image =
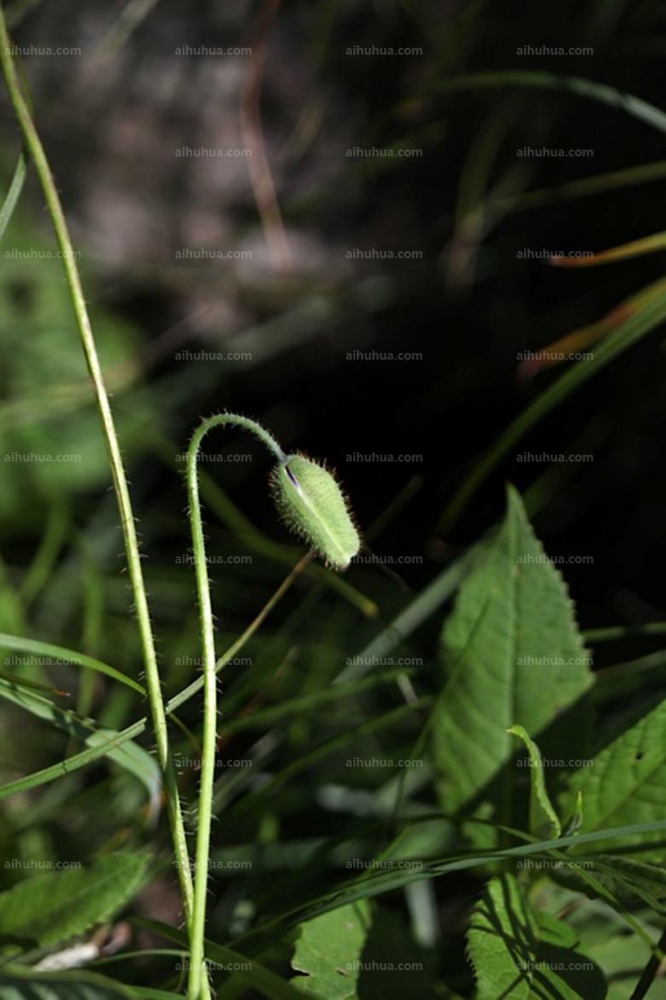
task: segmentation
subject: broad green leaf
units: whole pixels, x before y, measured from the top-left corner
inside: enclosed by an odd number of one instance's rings
[[[433,721],[433,756],[438,773],[441,807],[448,813],[488,800],[495,808],[495,820],[516,826],[513,801],[516,785],[516,768],[510,765],[516,746],[507,728],[518,724],[530,735],[538,734],[541,748],[555,778],[560,761],[579,760],[587,755],[590,709],[584,696],[593,682],[585,650],[576,628],[572,604],[559,573],[547,559],[528,522],[518,493],[510,488],[506,518],[500,528],[479,550],[479,558],[460,588],[453,612],[443,629],[443,656],[450,675],[435,709]]]
[[[367,901],[332,911],[302,924],[291,967],[307,975],[292,980],[293,985],[305,987],[324,1000],[384,1000],[414,996],[422,1000],[433,1000],[435,994],[433,982],[424,962],[424,954],[412,940],[400,914],[383,909],[371,910]]]
[[[98,974],[85,972],[40,974],[17,966],[3,966],[0,970],[0,1000],[134,1000],[135,994],[126,987]]]
[[[530,767],[530,833],[539,838],[549,838],[559,837],[562,831],[560,821],[549,799],[545,782],[542,756],[538,746],[529,736],[522,726],[515,725],[509,728],[508,732],[522,740],[528,751],[528,759]]]
[[[151,816],[158,812],[162,783],[161,773],[156,759],[140,746],[128,739],[119,744],[114,741],[121,735],[113,730],[99,728],[92,720],[81,717],[70,711],[59,707],[51,700],[24,686],[20,687],[0,678],[0,697],[13,702],[37,717],[45,720],[73,737],[83,741],[93,750],[105,748],[98,756],[107,756],[115,763],[136,777],[148,791],[151,807]],[[55,766],[53,773],[57,776],[68,772],[67,761]],[[12,790],[17,791],[21,786],[21,779],[11,783]],[[25,781],[26,787],[30,787],[30,775]],[[3,787],[0,791],[0,798],[7,791]]]
[[[26,940],[42,946],[56,945],[84,932],[95,924],[109,919],[128,902],[145,883],[150,857],[146,852],[123,852],[100,857],[88,868],[51,871],[28,877],[9,890],[0,894],[0,936]]]
[[[593,759],[590,766],[576,771],[562,809],[571,808],[571,798],[581,791],[584,803],[584,816],[581,831],[585,833],[623,826],[629,823],[650,823],[663,818],[666,813],[666,699],[604,747]],[[631,844],[660,844],[649,854],[642,853],[641,858],[663,859],[666,855],[666,839],[661,831],[656,831],[631,838]],[[596,845],[595,850],[607,851],[613,849],[614,843],[610,840]]]
[[[606,986],[603,975],[590,959],[576,951],[553,943],[554,917],[542,930],[538,917],[515,879],[508,874],[490,881],[481,900],[474,909],[468,933],[468,950],[475,972],[477,984],[476,1000],[586,1000],[602,1000],[606,995]],[[563,929],[563,941],[568,939]]]
[[[360,902],[331,911],[301,925],[300,934],[291,963],[294,970],[306,974],[290,980],[294,986],[304,987],[324,1000],[357,1000],[359,979],[361,974],[361,959],[370,925],[370,912],[368,903]]]

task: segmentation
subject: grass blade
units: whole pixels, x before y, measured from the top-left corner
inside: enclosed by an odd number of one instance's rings
[[[23,149],[19,155],[11,183],[0,211],[0,240],[2,239],[18,202],[25,181],[27,170],[27,159]]]
[[[158,812],[162,785],[160,770],[157,762],[146,750],[134,743],[117,738],[122,735],[111,730],[98,728],[93,721],[77,716],[74,712],[61,708],[48,699],[28,689],[19,690],[16,685],[0,679],[0,696],[65,732],[71,737],[85,742],[94,752],[92,760],[105,756],[137,778],[147,790],[150,800],[150,819]],[[0,788],[0,799],[28,787],[35,787],[29,780],[35,776],[31,775]],[[75,769],[67,767],[69,759],[56,764],[54,778]]]
[[[47,658],[75,664],[86,669],[97,671],[131,688],[140,695],[145,696],[146,691],[139,683],[121,672],[97,659],[67,648],[48,643],[19,636],[0,633],[0,648],[2,647],[24,653],[32,654]]]
[[[503,71],[460,75],[439,83],[437,88],[439,92],[448,92],[461,90],[492,89],[507,87],[522,87],[530,89],[541,89],[570,92],[582,97],[599,102],[621,110],[661,132],[666,132],[666,113],[645,101],[630,94],[624,93],[608,85],[591,80],[572,76],[563,76],[542,72],[518,71]]]

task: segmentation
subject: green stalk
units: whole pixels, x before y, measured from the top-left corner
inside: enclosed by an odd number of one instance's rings
[[[60,250],[72,304],[102,424],[120,515],[129,574],[138,621],[148,696],[159,763],[163,774],[167,808],[188,928],[191,920],[193,890],[186,836],[176,779],[176,773],[169,750],[167,725],[152,629],[133,511],[121,453],[85,301],[82,285],[62,206],[47,158],[18,79],[3,9],[0,4],[0,61],[11,103],[40,182]]]
[[[217,687],[214,625],[197,475],[197,458],[204,436],[216,426],[233,425],[249,431],[256,435],[282,463],[287,459],[281,448],[270,434],[253,420],[233,414],[218,414],[204,420],[193,436],[187,452],[187,482],[189,510],[199,609],[204,689],[204,708],[202,750],[195,858],[193,907],[190,931],[190,961],[188,983],[188,1000],[202,1000],[208,980],[205,964],[205,930],[206,904],[217,734]]]

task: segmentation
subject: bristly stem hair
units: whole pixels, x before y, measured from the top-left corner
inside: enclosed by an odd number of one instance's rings
[[[196,430],[188,447],[186,467],[189,515],[195,568],[203,667],[204,712],[196,843],[192,919],[190,931],[190,967],[188,983],[188,1000],[200,1000],[208,976],[205,960],[205,934],[206,906],[217,738],[217,666],[214,621],[198,484],[198,456],[204,436],[216,426],[234,426],[252,432],[278,460],[270,480],[272,497],[286,524],[306,541],[324,560],[337,569],[344,569],[358,551],[360,540],[338,482],[325,467],[301,455],[286,455],[271,434],[250,418],[230,413],[223,413],[206,418]]]
[[[253,420],[239,415],[223,413],[205,419],[193,435],[187,453],[187,478],[188,504],[199,611],[204,687],[204,712],[195,859],[193,905],[190,944],[191,949],[188,988],[188,1000],[200,1000],[204,986],[208,982],[205,964],[205,933],[206,903],[217,733],[217,686],[214,623],[198,485],[197,460],[203,439],[209,431],[218,426],[233,425],[249,431],[261,440],[282,464],[287,459],[279,445],[269,433]]]
[[[3,8],[0,3],[0,61],[8,92],[26,147],[39,179],[60,251],[74,313],[95,395],[109,458],[115,492],[119,509],[127,563],[139,630],[148,696],[159,764],[163,775],[166,803],[188,931],[191,935],[193,883],[182,811],[177,787],[176,772],[170,753],[166,715],[163,700],[156,653],[133,510],[122,456],[84,296],[81,280],[65,217],[51,169],[20,82],[8,32]],[[206,1000],[210,995],[207,979],[202,988],[201,997]]]

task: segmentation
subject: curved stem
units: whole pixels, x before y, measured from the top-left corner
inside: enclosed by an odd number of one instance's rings
[[[188,461],[198,437],[197,450],[208,431],[217,426],[232,425],[251,432],[273,453],[279,462],[283,463],[287,461],[287,457],[277,441],[268,431],[254,420],[238,414],[228,413],[222,413],[210,417],[204,420],[194,435],[188,451]]]
[[[51,169],[18,78],[3,8],[0,3],[0,61],[11,103],[40,182],[61,254],[67,284],[102,424],[120,516],[127,562],[139,629],[148,695],[159,763],[163,775],[167,810],[169,818],[179,880],[188,927],[191,919],[193,888],[185,829],[180,803],[175,769],[170,755],[167,725],[149,609],[141,562],[140,552],[130,495],[119,443],[88,314],[82,285],[64,214]]]
[[[199,609],[204,689],[204,715],[195,861],[192,920],[190,932],[190,964],[188,984],[188,1000],[200,1000],[208,983],[205,961],[205,929],[206,903],[217,733],[217,692],[216,659],[213,616],[200,502],[197,469],[198,454],[204,437],[214,426],[233,425],[249,431],[262,441],[281,463],[286,461],[286,456],[275,439],[254,420],[234,414],[219,414],[204,420],[194,433],[187,452],[187,482],[189,513]]]

